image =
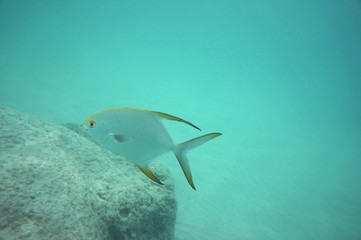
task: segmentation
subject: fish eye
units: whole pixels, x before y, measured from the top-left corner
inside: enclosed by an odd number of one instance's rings
[[[96,124],[92,119],[89,124],[91,128],[93,128],[97,125]]]

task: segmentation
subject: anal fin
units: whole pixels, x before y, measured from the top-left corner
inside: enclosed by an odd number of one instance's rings
[[[135,165],[148,177],[155,182],[161,185],[163,185],[163,184],[154,174],[151,169],[147,166],[141,166],[135,163],[132,163]]]

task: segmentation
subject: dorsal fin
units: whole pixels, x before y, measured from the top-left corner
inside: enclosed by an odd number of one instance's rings
[[[169,120],[177,121],[185,123],[201,131],[201,129],[189,122],[180,118],[161,112],[154,111],[142,109],[133,108],[125,107],[121,107],[119,108],[111,108],[102,110],[92,114],[88,116],[84,123],[92,116],[97,114],[101,112],[112,110],[117,110],[126,109],[140,111],[148,112],[156,114],[159,117],[164,119]]]
[[[201,131],[202,130],[193,124],[187,121],[182,119],[165,113],[153,111],[149,111],[151,112],[162,118],[167,119],[165,120],[170,120],[182,122],[187,124]]]

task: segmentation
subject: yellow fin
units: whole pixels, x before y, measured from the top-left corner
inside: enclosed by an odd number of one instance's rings
[[[187,157],[186,158],[185,152],[174,152],[175,155],[180,165],[187,180],[190,186],[195,190],[197,190],[196,189],[194,185],[190,168]]]
[[[141,166],[135,163],[132,163],[135,165],[148,177],[155,182],[161,185],[163,185],[163,184],[153,173],[150,168],[145,166]]]
[[[221,135],[223,134],[221,133],[210,133],[187,141],[182,143],[177,144],[182,150],[186,150],[187,151],[192,149],[212,139]]]
[[[222,135],[221,133],[210,133],[190,140],[176,145],[178,149],[174,151],[174,153],[180,165],[189,184],[195,191],[196,189],[193,182],[191,171],[186,154],[187,151],[192,149],[216,137]]]
[[[105,111],[123,110],[124,109],[140,111],[149,112],[153,113],[160,117],[164,119],[176,121],[182,122],[187,124],[201,131],[202,130],[193,124],[187,121],[182,119],[165,113],[154,111],[147,110],[143,109],[131,108],[125,107],[121,107],[119,108],[111,108],[102,110],[94,113],[88,116],[86,120],[85,119],[84,124],[91,119],[91,117]]]
[[[201,131],[202,130],[193,124],[187,121],[182,119],[165,113],[153,111],[150,111],[153,113],[162,118],[169,120],[177,121],[185,123]]]

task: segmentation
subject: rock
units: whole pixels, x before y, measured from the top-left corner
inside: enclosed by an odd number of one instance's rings
[[[81,130],[81,126],[70,124],[64,126],[44,122],[35,118],[0,105],[0,239],[110,239],[165,240],[174,239],[174,229],[176,210],[176,202],[174,194],[174,184],[169,172],[158,164],[153,164],[152,169],[165,185],[158,185],[149,179],[131,163],[111,153],[98,145],[84,135]]]

